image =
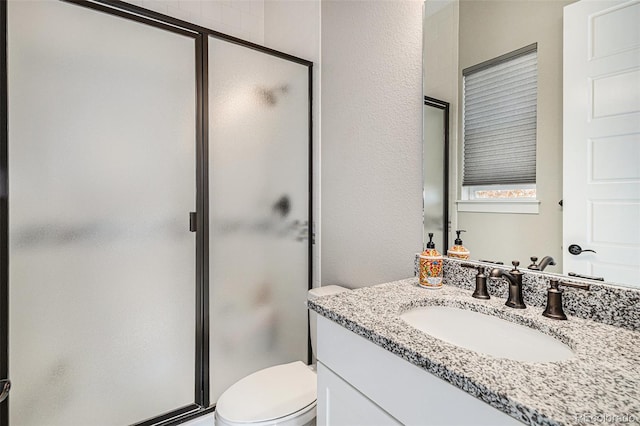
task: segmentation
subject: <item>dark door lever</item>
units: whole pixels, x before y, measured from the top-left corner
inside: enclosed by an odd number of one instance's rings
[[[569,253],[573,255],[578,255],[584,252],[591,252],[596,253],[596,251],[589,249],[585,249],[583,250],[579,245],[575,244],[571,244],[568,248]]]

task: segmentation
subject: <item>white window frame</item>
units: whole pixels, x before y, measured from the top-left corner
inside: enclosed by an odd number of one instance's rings
[[[458,212],[495,213],[522,214],[538,214],[540,202],[537,198],[529,197],[507,198],[475,198],[475,192],[479,190],[501,190],[524,189],[536,189],[536,184],[508,184],[504,185],[468,186],[462,186],[461,199],[456,202]]]

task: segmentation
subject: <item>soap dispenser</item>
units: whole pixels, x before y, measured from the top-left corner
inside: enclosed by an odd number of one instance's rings
[[[462,259],[469,259],[470,253],[463,245],[463,243],[460,237],[461,232],[467,232],[464,230],[456,230],[457,238],[456,238],[453,246],[449,249],[447,253],[448,257]]]
[[[429,232],[429,241],[427,244],[426,248],[419,257],[420,259],[420,264],[419,285],[424,288],[437,289],[441,288],[443,284],[443,256],[435,249],[435,244],[432,240],[434,234]]]

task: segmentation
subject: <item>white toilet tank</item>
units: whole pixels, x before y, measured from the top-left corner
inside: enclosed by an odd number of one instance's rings
[[[336,285],[330,285],[314,288],[308,291],[308,300],[312,300],[319,297],[329,295],[350,291],[349,289]],[[316,328],[317,322],[317,314],[314,310],[309,310],[310,331],[310,335],[312,350],[312,356],[313,362],[315,365],[317,346],[317,332]]]

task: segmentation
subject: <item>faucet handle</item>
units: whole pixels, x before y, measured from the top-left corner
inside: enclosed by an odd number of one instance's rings
[[[560,320],[568,320],[563,310],[562,297],[563,290],[559,288],[559,281],[556,279],[551,279],[549,283],[550,287],[547,294],[547,303],[544,311],[542,315],[549,318]]]
[[[477,265],[466,263],[459,264],[463,267],[477,269],[478,272],[476,276],[476,286],[474,291],[472,297],[479,299],[491,299],[487,289],[487,278],[484,272],[484,265]]]
[[[539,266],[537,263],[538,257],[534,256],[533,255],[530,259],[532,263],[528,266],[528,269],[533,270],[539,270]]]
[[[518,260],[513,260],[512,263],[513,267],[514,265],[514,270],[512,271],[518,271],[518,267],[520,263]]]
[[[563,310],[562,297],[563,290],[559,288],[560,285],[589,291],[590,287],[588,284],[581,284],[564,282],[560,282],[556,279],[550,279],[550,288],[548,289],[547,300],[547,304],[542,315],[549,318],[561,320],[568,320]]]

